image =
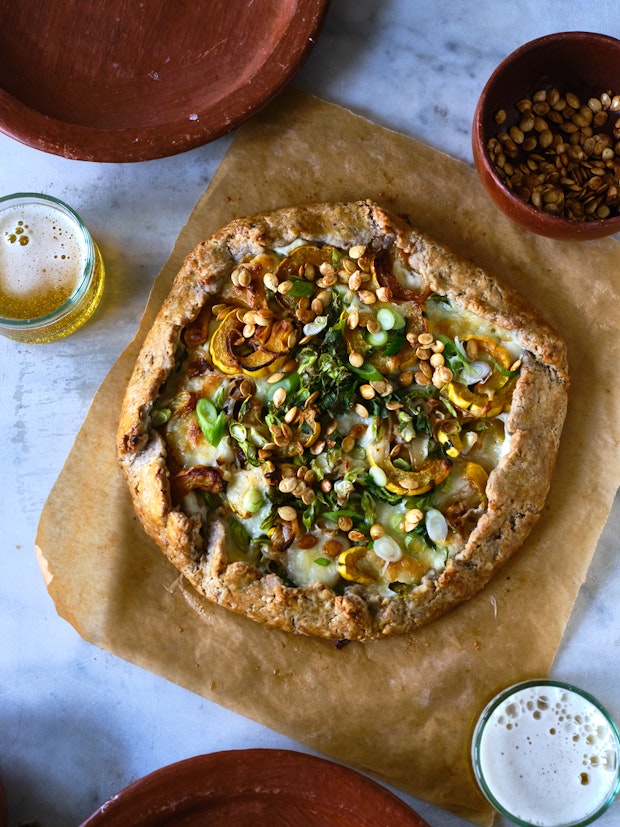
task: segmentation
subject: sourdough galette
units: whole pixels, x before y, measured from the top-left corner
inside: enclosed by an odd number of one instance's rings
[[[275,628],[328,638],[367,640],[410,631],[434,619],[478,591],[521,544],[541,512],[549,486],[565,413],[568,383],[565,348],[560,338],[523,299],[482,271],[371,202],[297,207],[232,222],[189,254],[142,347],[124,400],[118,438],[119,457],[142,527],[199,592],[220,605]]]

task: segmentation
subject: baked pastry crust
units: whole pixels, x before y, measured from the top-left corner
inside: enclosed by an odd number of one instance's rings
[[[369,640],[411,631],[426,624],[475,594],[522,544],[541,512],[550,484],[566,410],[568,381],[566,349],[560,337],[524,299],[475,265],[447,249],[371,201],[344,204],[320,204],[282,209],[269,214],[235,220],[198,246],[189,254],[141,348],[123,403],[117,439],[118,456],[139,520],[147,533],[194,587],[210,600],[254,620],[285,631],[340,640]],[[297,587],[280,574],[231,555],[225,518],[201,513],[173,500],[171,479],[180,470],[153,416],[163,391],[180,362],[187,331],[200,324],[202,308],[228,302],[243,307],[262,306],[255,282],[245,287],[233,284],[230,277],[240,263],[273,250],[287,249],[301,240],[307,245],[330,245],[342,251],[360,247],[377,250],[397,250],[421,281],[424,292],[444,297],[461,312],[474,314],[486,328],[506,330],[523,351],[509,409],[504,418],[510,448],[487,476],[484,502],[471,529],[440,571],[431,570],[411,587],[397,593],[369,589],[363,582],[348,581],[337,589],[317,580]],[[215,370],[212,364],[205,365],[206,372]]]

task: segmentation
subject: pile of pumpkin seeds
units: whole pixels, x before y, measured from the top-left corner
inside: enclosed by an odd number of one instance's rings
[[[600,220],[618,215],[620,203],[620,95],[607,90],[583,103],[573,92],[562,93],[555,88],[537,90],[530,98],[523,98],[515,103],[515,113],[500,108],[494,115],[499,132],[487,141],[489,157],[499,177],[519,198],[548,213],[576,221]]]

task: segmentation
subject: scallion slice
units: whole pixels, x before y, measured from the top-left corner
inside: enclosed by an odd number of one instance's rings
[[[368,333],[366,336],[366,341],[373,347],[379,348],[384,346],[388,341],[388,335],[387,331],[382,329],[376,333]]]
[[[209,443],[214,447],[218,446],[223,436],[226,429],[227,421],[226,415],[222,412],[218,412],[214,404],[208,398],[201,398],[196,405],[196,414],[199,425],[203,434]]]
[[[377,320],[381,326],[382,330],[386,331],[394,329],[399,329],[405,326],[406,322],[405,318],[400,313],[394,309],[389,307],[382,307],[377,312],[376,316]]]

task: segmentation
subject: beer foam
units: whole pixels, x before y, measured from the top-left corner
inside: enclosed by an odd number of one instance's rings
[[[619,745],[617,733],[601,710],[585,697],[564,687],[551,685],[527,686],[506,698],[493,710],[479,738],[478,753],[480,771],[495,801],[512,816],[537,827],[551,827],[574,824],[596,813],[610,798],[617,786]]]
[[[35,300],[48,305],[53,298],[53,305],[42,312],[48,312],[69,298],[78,285],[86,264],[87,252],[82,241],[80,228],[70,216],[43,204],[28,203],[21,205],[14,205],[0,211],[0,306],[22,302],[31,303]]]

